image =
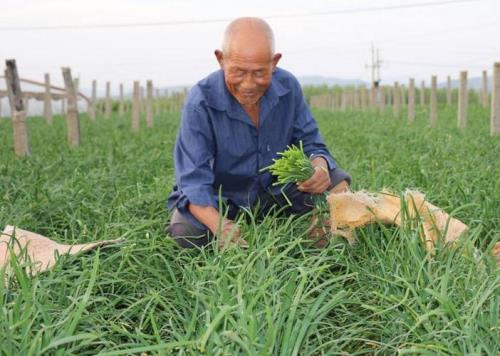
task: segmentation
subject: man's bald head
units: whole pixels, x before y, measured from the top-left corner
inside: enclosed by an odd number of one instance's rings
[[[224,73],[224,78],[226,86],[229,91],[237,100],[241,104],[246,107],[255,107],[271,83],[272,75],[282,55],[274,52],[274,38],[273,33],[270,27],[264,20],[257,18],[246,17],[237,19],[230,23],[226,29],[223,44],[223,50],[215,50],[214,53]]]
[[[229,56],[231,52],[235,47],[239,49],[246,46],[251,47],[259,46],[263,50],[268,50],[271,58],[275,51],[275,44],[273,31],[267,22],[262,19],[253,17],[243,17],[232,21],[226,28],[224,35],[222,49],[225,55]]]

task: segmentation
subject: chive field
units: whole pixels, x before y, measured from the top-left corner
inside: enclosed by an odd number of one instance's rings
[[[339,164],[353,176],[353,190],[378,191],[385,187],[398,193],[410,188],[425,192],[428,200],[469,225],[471,230],[466,242],[451,250],[440,246],[432,257],[422,248],[417,229],[372,225],[357,231],[358,244],[351,246],[336,238],[324,250],[312,247],[305,234],[310,216],[297,217],[269,216],[257,222],[250,211],[241,219],[242,235],[250,244],[249,248],[182,250],[162,232],[169,217],[164,205],[174,179],[172,153],[179,116],[176,112],[155,117],[155,129],[147,129],[142,121],[140,133],[131,133],[130,117],[91,120],[81,114],[82,146],[74,150],[67,147],[64,118],[56,117],[52,128],[41,118],[28,119],[33,156],[17,160],[12,149],[12,129],[10,120],[0,119],[0,229],[9,223],[65,243],[122,238],[124,243],[77,256],[63,256],[53,269],[30,279],[22,265],[12,262],[14,274],[0,276],[0,328],[0,355],[72,354],[85,355],[157,354],[258,355],[389,354],[498,354],[500,347],[500,272],[487,252],[500,237],[500,137],[489,136],[489,110],[471,103],[466,130],[456,128],[456,108],[440,107],[437,127],[428,127],[428,112],[420,110],[411,126],[404,118],[394,118],[390,109],[386,113],[314,111],[321,133]],[[474,255],[464,252],[473,246],[483,253]]]

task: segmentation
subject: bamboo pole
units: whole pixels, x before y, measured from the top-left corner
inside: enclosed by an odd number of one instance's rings
[[[25,111],[19,79],[16,63],[14,59],[6,60],[5,80],[11,108],[14,145],[15,154],[19,157],[23,157],[31,155],[31,148],[29,142]]]
[[[71,70],[67,67],[63,67],[62,72],[66,89],[67,95],[67,129],[68,141],[71,147],[76,147],[80,145],[80,125],[77,104],[76,92],[73,80],[72,81]]]
[[[52,101],[50,89],[50,75],[46,72],[44,76],[45,81],[44,110],[44,116],[46,120],[49,125],[52,125],[53,121],[52,106]]]
[[[140,108],[140,85],[139,81],[134,81],[133,86],[133,92],[132,113],[132,129],[134,132],[138,132],[140,127],[140,113],[141,115]]]
[[[491,136],[495,135],[500,134],[500,62],[494,63],[493,72],[492,98],[491,103],[491,122],[490,120]]]
[[[466,125],[467,115],[468,98],[467,77],[467,71],[460,71],[460,82],[458,98],[458,115],[457,119],[459,128],[464,129]]]

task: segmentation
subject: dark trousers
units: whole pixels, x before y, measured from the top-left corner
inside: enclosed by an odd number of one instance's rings
[[[302,215],[312,210],[314,207],[313,195],[299,191],[295,184],[288,184],[283,191],[291,204],[291,207],[282,193],[275,195],[268,193],[262,195],[259,200],[257,216],[263,216],[268,213],[274,208],[286,214]],[[181,247],[186,248],[202,247],[207,245],[214,240],[214,236],[207,228],[201,229],[194,225],[176,209],[174,209],[171,218],[170,223],[165,230]],[[342,170],[338,168],[332,171],[330,178],[332,182],[331,189],[343,180],[347,180],[350,184],[350,176]],[[229,206],[227,217],[234,220],[239,211],[238,207],[234,206]]]

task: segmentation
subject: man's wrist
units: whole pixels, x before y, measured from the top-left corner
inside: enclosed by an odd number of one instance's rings
[[[317,167],[324,168],[328,172],[329,167],[328,164],[327,160],[324,157],[320,156],[316,156],[312,158],[311,162],[314,168]]]

